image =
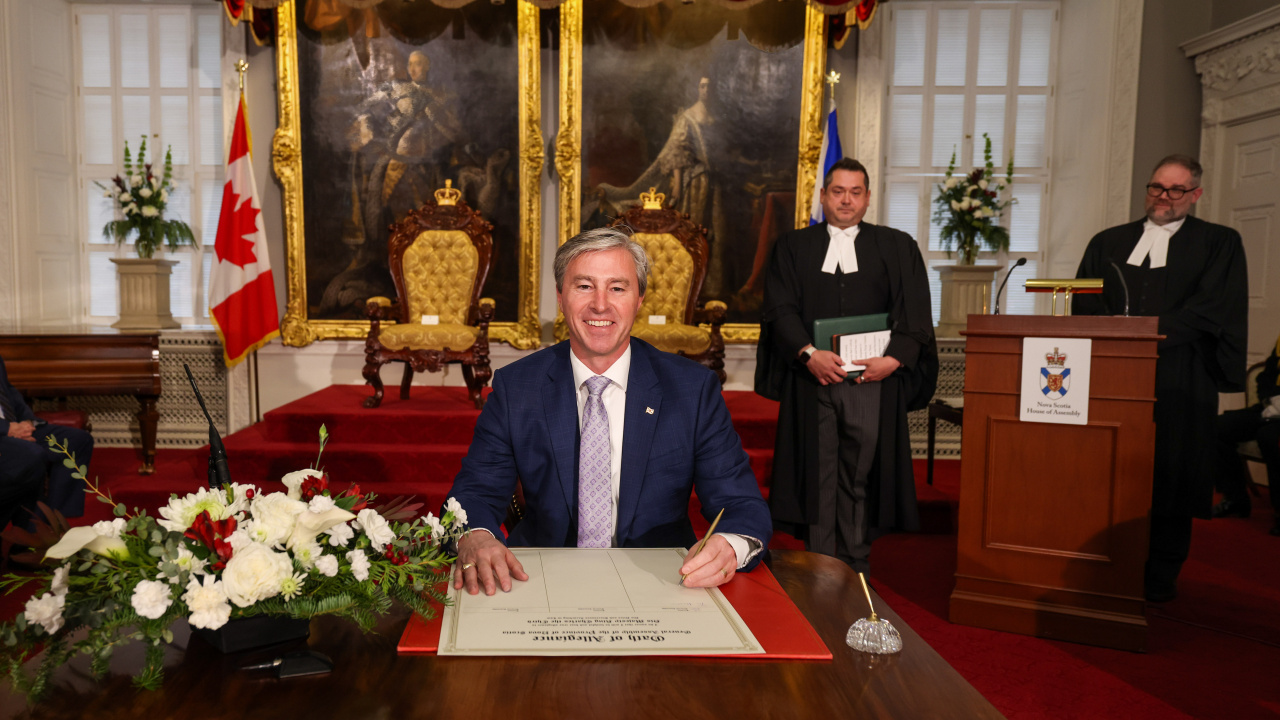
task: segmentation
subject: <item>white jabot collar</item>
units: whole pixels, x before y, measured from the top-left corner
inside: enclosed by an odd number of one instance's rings
[[[1170,238],[1182,227],[1186,218],[1183,218],[1162,226],[1156,224],[1150,220],[1146,220],[1143,226],[1143,234],[1126,263],[1135,266],[1141,266],[1144,260],[1150,257],[1150,269],[1162,268],[1166,265]]]
[[[835,274],[838,270],[845,274],[857,272],[858,268],[855,244],[860,225],[855,225],[845,229],[840,229],[828,223],[827,227],[830,239],[826,255],[821,270],[826,273]]]

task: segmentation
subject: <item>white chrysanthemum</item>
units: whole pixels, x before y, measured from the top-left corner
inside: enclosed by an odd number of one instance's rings
[[[196,492],[182,497],[172,496],[167,506],[159,509],[160,518],[156,521],[163,527],[173,532],[185,532],[201,512],[208,511],[212,520],[219,521],[230,517],[244,509],[239,496],[228,505],[227,493],[223,490],[215,490],[207,488],[202,488]]]
[[[223,588],[229,600],[239,607],[249,607],[259,601],[279,594],[285,578],[292,577],[293,563],[286,553],[274,551],[266,545],[259,543],[251,543],[233,554],[222,574]]]
[[[308,504],[308,508],[311,512],[319,514],[332,509],[336,506],[332,498],[326,495],[315,495]]]
[[[119,202],[124,203],[132,203],[132,195],[127,192],[122,192],[118,197]]]
[[[387,544],[395,540],[396,535],[386,520],[379,515],[376,510],[367,508],[359,512],[355,521],[363,532],[369,539],[373,548],[377,551],[382,551]]]
[[[131,598],[131,605],[140,616],[152,619],[157,619],[163,616],[172,603],[172,599],[169,584],[164,582],[148,580],[143,580],[137,585]]]
[[[149,205],[144,205],[141,209],[141,214],[145,217],[156,217],[159,215],[159,211],[156,207]]]
[[[203,582],[193,577],[188,584],[182,599],[190,611],[189,624],[194,627],[215,630],[224,625],[229,619],[232,610],[222,583],[210,574],[203,577]]]
[[[355,579],[362,582],[367,580],[370,564],[364,552],[360,550],[349,551],[346,556],[350,564],[352,573]]]
[[[139,196],[145,199],[150,198],[153,193],[152,189],[144,187],[139,191]]]
[[[38,598],[33,597],[27,602],[24,614],[26,621],[30,624],[39,624],[49,635],[55,633],[65,624],[62,614],[65,602],[65,594],[46,593]]]
[[[288,488],[288,497],[295,499],[301,499],[301,485],[307,478],[314,477],[322,477],[323,473],[317,470],[307,469],[291,472],[282,477],[281,482]]]
[[[292,553],[295,560],[305,568],[310,569],[316,566],[316,561],[320,558],[323,551],[320,545],[315,542],[296,546],[292,548]]]
[[[458,528],[466,525],[468,521],[468,517],[466,512],[455,498],[450,497],[447,501],[445,506],[446,512],[452,513],[454,517],[453,527]]]
[[[281,594],[284,599],[289,600],[301,594],[302,587],[305,583],[306,575],[302,573],[295,573],[290,576],[283,579],[281,585]]]
[[[292,499],[281,493],[273,493],[263,496],[255,497],[250,506],[251,521],[245,524],[250,536],[254,541],[273,546],[282,544],[287,540],[293,531],[298,515],[306,511],[307,505],[299,500]]]
[[[354,536],[354,530],[349,523],[342,523],[331,527],[328,531],[329,538],[328,545],[335,547],[344,547]]]
[[[69,589],[68,579],[71,565],[66,563],[54,571],[50,590],[53,594],[65,596]]]
[[[315,569],[325,576],[330,577],[336,576],[339,570],[339,563],[337,557],[332,555],[322,555],[316,559],[315,565]]]
[[[122,518],[116,518],[109,521],[100,521],[93,524],[92,526],[94,530],[99,536],[111,538],[120,538],[125,529],[126,521]]]
[[[425,523],[431,528],[431,536],[433,540],[438,540],[444,535],[445,530],[440,520],[430,513],[429,512],[425,518]]]

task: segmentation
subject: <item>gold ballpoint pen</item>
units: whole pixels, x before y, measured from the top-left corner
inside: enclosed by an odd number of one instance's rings
[[[696,555],[702,551],[707,541],[713,534],[718,523],[723,515],[724,510],[723,507],[711,524],[707,532],[697,546],[693,554]],[[687,574],[681,574],[680,582],[682,585],[687,575]]]

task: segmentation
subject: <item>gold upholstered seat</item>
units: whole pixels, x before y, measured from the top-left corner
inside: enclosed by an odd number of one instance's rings
[[[380,366],[390,362],[403,362],[405,367],[401,385],[401,399],[407,399],[414,372],[436,372],[449,363],[460,364],[473,403],[479,408],[483,402],[481,393],[492,374],[489,361],[488,326],[494,311],[493,300],[479,298],[492,260],[492,226],[460,199],[458,191],[448,186],[436,193],[436,202],[415,210],[392,228],[388,245],[389,265],[399,301],[381,297],[370,298],[366,310],[371,323],[366,343],[366,363],[362,374],[375,391],[373,396],[365,399],[364,407],[378,407],[383,396]],[[382,324],[392,319],[395,324]]]
[[[613,222],[613,227],[631,227],[636,242],[643,246],[651,261],[648,287],[631,333],[661,350],[686,356],[715,371],[723,385],[726,379],[724,368],[724,343],[721,330],[728,307],[721,301],[710,301],[699,307],[698,299],[706,273],[708,252],[706,229],[692,222],[688,215],[661,206],[665,197],[651,188],[650,193],[642,193],[644,205],[632,207]],[[662,321],[655,323],[650,320],[661,317]]]

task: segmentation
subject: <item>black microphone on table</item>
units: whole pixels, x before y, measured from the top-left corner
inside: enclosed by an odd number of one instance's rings
[[[1028,260],[1024,257],[1020,257],[1016,261],[1009,269],[996,294],[993,315],[1000,315],[1000,296],[1009,280],[1014,270],[1018,267],[1024,266]]]
[[[1130,315],[1129,308],[1129,293],[1126,281],[1120,267],[1114,261],[1110,261],[1111,266],[1114,268],[1120,280],[1123,292],[1124,300],[1124,310],[1123,314],[1126,318]]]
[[[204,413],[209,425],[209,434],[210,454],[208,464],[208,484],[211,489],[218,489],[230,484],[231,480],[227,463],[227,457],[225,447],[208,411],[203,398],[197,387],[188,365],[184,362],[183,367],[201,409]]]

